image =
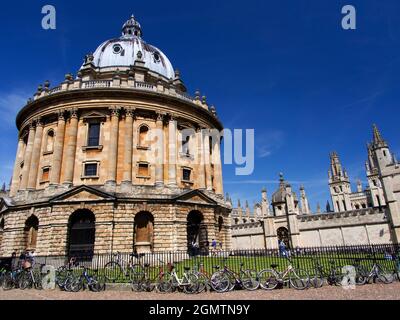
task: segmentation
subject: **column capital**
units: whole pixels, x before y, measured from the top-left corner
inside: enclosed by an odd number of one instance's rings
[[[35,121],[36,127],[43,126],[44,125],[41,118],[40,117],[36,117],[34,121]]]
[[[136,108],[132,107],[124,107],[125,111],[125,113],[126,117],[130,117],[134,118],[135,116],[135,114]]]
[[[119,106],[110,106],[109,108],[111,116],[114,117],[119,117],[120,111],[121,111],[121,107]]]
[[[177,121],[177,115],[173,113],[168,113],[167,115],[169,118],[170,123],[172,121]]]
[[[166,113],[165,112],[157,111],[156,112],[156,120],[159,121],[163,121],[166,116]]]
[[[69,114],[70,112],[70,117],[73,118],[78,118],[78,109],[74,107],[69,109],[68,110]]]
[[[61,109],[57,111],[57,115],[59,122],[60,120],[63,121],[65,120],[65,109]]]

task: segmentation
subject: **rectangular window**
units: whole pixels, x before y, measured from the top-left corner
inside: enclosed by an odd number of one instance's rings
[[[183,175],[182,180],[186,181],[190,181],[191,177],[191,170],[189,169],[184,168],[182,174],[183,172]]]
[[[98,167],[97,163],[86,163],[84,167],[84,175],[87,177],[93,176],[97,176],[97,167]]]
[[[150,176],[149,175],[149,165],[146,163],[139,163],[138,166],[138,175],[144,177]]]
[[[100,129],[100,123],[89,123],[88,134],[88,146],[97,146],[99,145]]]
[[[43,168],[42,172],[42,176],[41,181],[49,181],[49,176],[50,168]]]

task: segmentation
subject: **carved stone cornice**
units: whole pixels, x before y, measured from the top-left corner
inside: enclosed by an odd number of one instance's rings
[[[65,110],[63,109],[57,111],[57,116],[59,121],[65,121]]]

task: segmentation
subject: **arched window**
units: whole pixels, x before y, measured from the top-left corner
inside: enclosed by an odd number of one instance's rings
[[[139,134],[138,145],[141,147],[148,147],[148,139],[149,129],[147,125],[141,125],[139,129]]]
[[[189,253],[193,253],[198,250],[202,251],[206,250],[207,235],[207,231],[206,227],[203,223],[203,216],[201,212],[194,210],[189,213],[187,217],[187,247]]]
[[[26,220],[25,225],[24,231],[25,245],[25,249],[27,250],[31,250],[36,248],[37,242],[37,237],[38,231],[39,221],[37,217],[33,215],[32,215]]]
[[[89,210],[85,209],[81,209],[76,211],[70,216],[68,226],[68,244],[67,248],[69,257],[82,257],[86,258],[91,259],[94,253],[95,235],[95,215]]]
[[[154,219],[153,215],[149,212],[145,211],[140,211],[142,212],[137,213],[134,220],[134,233],[135,233],[134,237],[135,249],[137,253],[146,252],[150,252],[153,250],[154,232]]]
[[[46,152],[52,152],[54,148],[54,138],[55,136],[54,131],[55,130],[51,129],[49,130],[48,130],[46,138],[45,151]]]

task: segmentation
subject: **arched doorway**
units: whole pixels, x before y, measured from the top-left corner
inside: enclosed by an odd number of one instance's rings
[[[145,211],[140,211],[142,212],[137,213],[134,220],[134,248],[137,253],[151,252],[153,250],[154,230],[154,219],[153,215],[149,212]]]
[[[81,257],[91,259],[94,253],[95,235],[95,215],[89,210],[85,209],[81,209],[76,211],[71,215],[69,219],[68,230],[68,257]]]
[[[187,217],[187,246],[189,254],[197,254],[198,252],[202,252],[206,251],[207,233],[207,229],[203,222],[203,216],[201,212],[194,210],[189,213]]]
[[[290,242],[288,229],[284,227],[281,227],[277,229],[277,236],[279,241],[282,240],[285,244],[287,249],[288,248],[290,247]]]
[[[39,222],[38,218],[34,215],[32,215],[26,220],[24,229],[25,249],[28,250],[32,250],[36,249],[37,242],[37,238]]]

